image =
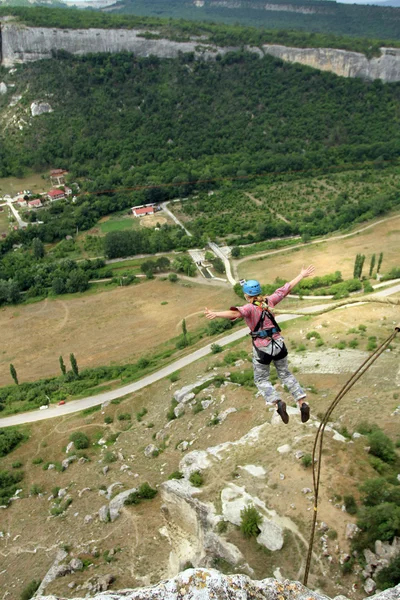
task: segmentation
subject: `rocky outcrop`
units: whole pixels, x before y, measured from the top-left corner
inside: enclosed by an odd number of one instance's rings
[[[198,39],[186,42],[180,42],[164,39],[145,39],[141,30],[129,29],[64,29],[37,27],[30,27],[20,24],[3,21],[1,28],[1,61],[3,66],[10,67],[16,64],[50,58],[53,51],[64,50],[70,53],[79,55],[88,53],[128,51],[142,57],[157,56],[161,58],[175,58],[181,53],[191,52],[208,59],[213,59],[218,54],[224,54],[238,48],[226,47],[218,47]],[[328,48],[292,48],[279,45],[264,45],[261,49],[257,47],[247,47],[246,49],[259,55],[267,54],[289,62],[297,62],[317,69],[329,71],[345,77],[358,77],[368,80],[380,79],[385,82],[400,81],[400,48],[381,48],[381,55],[370,59],[360,53]]]
[[[357,77],[368,80],[380,79],[386,82],[394,82],[400,80],[400,48],[381,48],[381,56],[368,59],[364,54],[342,50],[329,48],[292,48],[279,45],[263,45],[263,51],[267,54],[272,55],[285,61],[299,63],[321,70],[332,72],[340,76],[349,77]]]
[[[244,575],[225,575],[213,569],[188,569],[173,579],[161,582],[155,586],[130,590],[123,590],[119,592],[107,591],[107,600],[178,600],[184,598],[188,600],[204,600],[212,598],[220,600],[243,600],[251,598],[255,600],[274,600],[278,599],[285,600],[329,600],[329,598],[321,593],[313,592],[298,582],[292,582],[288,580],[281,582],[272,578],[268,578],[261,581],[255,581]],[[400,593],[400,585],[373,596],[369,600],[398,600]],[[36,596],[37,600],[62,600],[54,596]],[[94,596],[93,600],[105,598],[104,593],[100,596]]]

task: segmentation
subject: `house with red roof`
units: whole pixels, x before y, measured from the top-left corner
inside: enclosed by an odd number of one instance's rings
[[[28,204],[27,202],[29,208],[39,208],[43,206],[41,200],[39,199],[34,199],[29,201],[28,200]]]
[[[151,214],[154,214],[155,210],[155,204],[145,204],[147,205],[143,205],[137,206],[132,208],[132,212],[135,217],[139,217]]]
[[[65,199],[65,194],[63,190],[57,189],[52,189],[48,192],[47,196],[48,200],[50,200],[52,202],[63,199]]]

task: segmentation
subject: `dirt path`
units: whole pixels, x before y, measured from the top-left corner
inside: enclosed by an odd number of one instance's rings
[[[308,247],[312,245],[325,243],[345,239],[366,231],[378,225],[392,220],[396,220],[400,219],[400,214],[383,219],[381,219],[369,225],[360,228],[349,233],[326,238],[320,238],[309,242],[305,244],[301,243],[284,248],[254,254],[254,255],[247,256],[234,262],[233,267],[235,277],[238,279],[238,265],[244,262],[267,256],[270,256],[299,249]]]

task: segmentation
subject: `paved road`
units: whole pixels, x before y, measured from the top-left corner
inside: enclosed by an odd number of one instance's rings
[[[12,203],[11,200],[7,200],[7,205],[8,205],[17,221],[20,228],[27,227],[28,225],[28,223],[22,220],[18,212]]]
[[[233,287],[236,283],[236,281],[232,274],[231,270],[231,266],[229,260],[225,254],[220,247],[216,244],[212,242],[208,242],[210,247],[219,258],[223,261],[225,268],[226,273],[228,280],[231,284]]]
[[[167,204],[168,205],[170,201],[168,201],[161,204],[163,211],[170,216],[176,224],[182,228],[189,237],[192,237],[192,235],[187,229],[178,219],[168,208]]]
[[[140,380],[117,389],[78,400],[71,401],[62,406],[55,405],[51,405],[49,409],[41,411],[37,410],[31,412],[14,415],[0,419],[0,427],[4,427],[23,424],[71,414],[101,404],[137,391],[146,387],[166,377],[176,371],[208,355],[211,351],[212,342],[204,347],[180,359],[152,374],[145,377]],[[223,346],[240,339],[248,334],[248,328],[244,327],[217,341],[218,345]],[[390,288],[377,292],[373,295],[380,297],[385,297],[400,292],[400,283]],[[301,309],[303,313],[313,314],[333,305],[322,304]],[[297,318],[302,315],[289,314],[278,316],[279,322],[284,322]]]

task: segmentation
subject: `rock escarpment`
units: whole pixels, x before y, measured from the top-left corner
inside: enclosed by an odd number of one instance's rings
[[[93,599],[114,600],[178,600],[184,598],[188,600],[207,600],[211,599],[226,600],[285,600],[330,600],[327,596],[310,590],[299,583],[286,580],[283,583],[271,578],[260,581],[254,581],[244,575],[224,575],[216,570],[200,569],[188,569],[173,579],[161,582],[157,585],[145,588],[140,588],[133,590],[109,591],[105,594],[97,595]],[[371,597],[370,600],[397,600],[400,596],[400,586],[391,589]],[[36,600],[61,600],[54,596],[39,596]],[[339,597],[343,600],[343,596]]]
[[[221,48],[197,39],[187,42],[180,42],[164,39],[146,39],[142,30],[128,29],[63,29],[39,27],[31,27],[2,20],[0,33],[1,45],[1,64],[7,67],[51,57],[54,51],[64,50],[72,54],[79,54],[106,52],[114,53],[124,51],[132,52],[138,56],[145,57],[152,55],[162,58],[175,58],[181,53],[192,52],[207,59],[213,59],[218,54],[224,54],[238,48],[226,47]],[[247,46],[247,50],[261,55],[267,54],[289,62],[297,62],[317,69],[329,71],[343,77],[358,77],[368,80],[380,79],[385,82],[400,81],[400,48],[381,48],[381,55],[370,59],[360,53],[328,48],[293,48],[277,45],[265,45],[261,48]]]

